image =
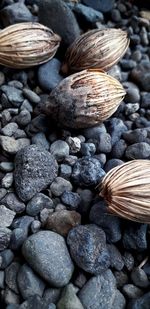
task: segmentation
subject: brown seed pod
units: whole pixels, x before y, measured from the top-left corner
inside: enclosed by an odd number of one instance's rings
[[[126,32],[119,29],[115,29],[107,29],[101,30],[97,29],[89,31],[76,39],[67,50],[64,63],[62,67],[62,72],[64,73],[73,72],[77,72],[86,69],[90,68],[94,68],[101,69],[105,71],[109,70],[114,64],[116,64],[125,53],[129,45],[129,40]]]
[[[44,107],[44,112],[49,115],[51,115],[51,118],[56,121],[59,125],[63,127],[76,128],[84,128],[96,125],[110,117],[116,110],[125,95],[125,91],[120,83],[115,79],[113,77],[101,72],[93,70],[85,70],[78,73],[73,74],[61,81],[59,85],[54,89],[52,91]]]
[[[115,214],[126,219],[143,223],[150,223],[150,160],[134,160],[113,168],[106,174],[99,186],[100,191],[100,195],[105,199],[108,205],[108,210],[113,214]]]
[[[12,25],[0,31],[0,64],[12,68],[26,68],[41,64],[51,59],[55,54],[59,46],[61,38],[50,29],[38,23],[25,22],[27,23],[21,23]]]

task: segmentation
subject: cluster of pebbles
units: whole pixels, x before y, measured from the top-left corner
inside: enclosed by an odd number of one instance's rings
[[[111,309],[133,309],[150,308],[150,263],[149,259],[150,233],[148,225],[130,222],[111,215],[107,211],[107,205],[99,198],[96,188],[105,174],[113,167],[133,159],[150,159],[150,21],[140,16],[140,10],[136,3],[127,1],[99,0],[66,1],[58,0],[29,0],[23,1],[5,0],[0,3],[0,16],[1,28],[22,21],[38,21],[48,26],[62,37],[62,43],[55,58],[47,63],[35,68],[22,71],[0,67],[0,178],[1,182],[0,195],[0,308],[15,309]],[[105,27],[121,28],[127,31],[131,42],[127,52],[119,64],[115,66],[108,72],[120,81],[126,90],[127,94],[117,111],[110,119],[96,127],[72,131],[61,129],[47,117],[39,112],[38,105],[46,100],[50,91],[65,77],[60,74],[60,68],[66,49],[81,32],[96,28],[102,29]]]

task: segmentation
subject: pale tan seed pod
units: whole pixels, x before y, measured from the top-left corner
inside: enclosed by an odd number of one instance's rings
[[[41,64],[51,59],[55,54],[59,46],[61,38],[50,29],[38,23],[25,22],[27,23],[21,23],[12,25],[0,31],[0,64],[7,67],[18,69],[22,68],[26,68]]]
[[[52,117],[51,118],[57,122],[57,124],[63,127],[76,128],[83,128],[90,127],[96,125],[110,117],[116,110],[121,102],[125,95],[125,91],[120,83],[113,77],[99,71],[91,70],[86,70],[73,74],[61,81],[59,85],[54,89],[52,91],[44,107],[44,112]]]
[[[143,223],[150,223],[150,160],[134,160],[113,168],[106,174],[99,186],[100,191],[100,195],[105,199],[108,205],[108,209],[111,213],[119,216],[126,219]]]
[[[101,30],[97,29],[89,31],[76,39],[67,50],[64,63],[62,67],[62,72],[66,73],[71,72],[77,72],[86,69],[90,68],[94,68],[101,69],[105,71],[109,70],[114,64],[116,64],[125,53],[129,45],[129,40],[126,32],[120,29],[115,29],[107,29]]]
[[[140,15],[141,17],[150,21],[150,11],[144,11],[144,10],[140,12]]]

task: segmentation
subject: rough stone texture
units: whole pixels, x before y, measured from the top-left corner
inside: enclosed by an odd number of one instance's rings
[[[17,282],[16,278],[17,279],[18,272],[20,268],[20,264],[18,262],[14,262],[12,263],[6,268],[5,273],[5,281],[8,287],[14,292],[18,294],[19,292]]]
[[[136,143],[131,145],[127,147],[127,149],[125,153],[126,157],[131,160],[132,159],[145,159],[149,157],[150,155],[150,145],[148,143],[144,142],[139,142],[141,143]]]
[[[92,274],[99,274],[106,270],[110,265],[110,258],[108,250],[106,247],[106,238],[105,234],[102,229],[101,229],[95,225],[78,225],[78,226],[72,229],[69,233],[67,238],[67,242],[69,246],[72,258],[80,268]]]
[[[7,228],[0,228],[0,251],[2,251],[8,247],[10,240],[11,234],[11,230],[10,230]]]
[[[39,66],[37,74],[38,74],[38,81],[41,88],[42,89],[45,91],[49,92],[48,93],[60,83],[63,78],[59,73],[60,69],[61,63],[58,59],[54,58],[49,61]]]
[[[64,288],[60,299],[57,305],[57,309],[69,308],[72,309],[84,309],[84,308],[78,297],[77,297],[73,287],[70,283],[69,285]]]
[[[11,224],[16,214],[15,213],[15,212],[7,208],[3,205],[0,205],[0,227],[9,227]]]
[[[71,191],[72,189],[72,184],[67,180],[61,177],[56,177],[54,181],[52,183],[50,187],[50,189],[53,195],[54,194],[55,196],[59,196],[62,195],[64,191]]]
[[[68,283],[72,275],[74,268],[73,264],[71,259],[63,237],[53,232],[49,231],[41,231],[33,235],[28,238],[23,245],[22,251],[25,258],[31,267],[44,279],[51,285],[55,287],[62,287]]]
[[[107,309],[105,308],[114,309],[112,308],[119,309],[123,309],[125,306],[125,300],[122,294],[121,293],[121,297],[119,297],[119,301],[116,307],[115,303],[116,305],[116,298],[115,300],[116,293],[118,297],[118,291],[116,288],[116,281],[114,276],[111,270],[107,270],[104,274],[91,278],[84,286],[79,293],[79,298],[81,301],[85,309],[92,309],[90,308],[97,309]]]
[[[22,213],[25,209],[25,204],[17,197],[15,193],[11,193],[11,191],[9,194],[8,192],[2,200],[2,201],[0,202],[8,208],[12,210],[17,213]]]
[[[44,291],[45,285],[45,284],[33,271],[27,264],[23,264],[25,265],[22,265],[18,273],[17,280],[18,286],[20,291],[23,298],[23,299],[27,299],[31,296],[36,295],[38,295],[42,297]]]
[[[150,65],[149,61],[144,63],[139,64],[132,70],[131,75],[132,79],[141,86],[142,90],[149,92],[150,90]]]
[[[36,194],[35,194],[33,198],[28,202],[26,209],[27,214],[33,216],[35,216],[39,214],[41,210],[45,208],[52,209],[54,207],[52,199],[51,199],[47,196],[42,193],[38,193]]]
[[[136,300],[131,301],[128,306],[129,309],[149,309],[150,307],[150,292],[146,293],[142,296],[141,297],[136,299]]]
[[[123,245],[125,249],[131,250],[133,249],[139,251],[139,252],[147,249],[147,236],[146,238],[147,230],[148,226],[146,224],[142,224],[133,222],[132,223],[128,223],[124,231],[122,242],[123,240]]]
[[[70,229],[77,225],[79,225],[81,222],[81,215],[75,211],[62,210],[62,211],[55,212],[49,215],[47,219],[46,225],[46,229],[51,230],[63,236],[67,236],[68,233]]]
[[[77,160],[73,167],[72,178],[73,180],[77,185],[90,186],[98,184],[98,182],[102,179],[105,174],[104,170],[101,168],[101,164],[100,163],[97,159],[88,157],[84,157],[82,158]]]
[[[68,6],[61,0],[54,0],[56,1],[50,0],[43,1],[41,0],[39,4],[39,21],[50,28],[56,33],[60,35],[65,46],[69,45],[74,41],[76,37],[80,35],[80,30],[74,15]]]
[[[15,160],[15,170],[14,174],[15,186],[18,196],[24,201],[28,201],[30,199],[38,192],[46,188],[53,180],[57,176],[57,172],[58,168],[57,163],[51,154],[47,151],[46,151],[39,147],[34,145],[27,147],[17,153]]]
[[[14,137],[4,136],[0,136],[0,144],[3,150],[7,152],[7,153],[11,155],[15,154],[21,149],[29,145],[30,145],[30,143],[29,139],[25,138],[17,139],[19,140],[14,139]]]
[[[91,0],[82,0],[83,3],[91,7],[96,10],[104,12],[108,12],[112,10],[114,4],[114,0],[105,0],[107,1],[99,0],[95,0],[94,2]]]
[[[10,5],[5,7],[0,13],[0,17],[2,21],[4,27],[6,27],[12,24],[13,24],[21,22],[29,22],[33,21],[33,16],[27,7],[22,3],[14,3]]]

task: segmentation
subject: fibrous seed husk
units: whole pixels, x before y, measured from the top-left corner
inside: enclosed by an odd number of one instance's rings
[[[115,112],[125,95],[125,91],[120,83],[113,77],[101,72],[97,70],[84,70],[84,71],[73,74],[61,81],[59,85],[51,92],[47,101],[43,109],[46,114],[51,116],[52,119],[57,122],[58,125],[62,127],[75,128],[84,128],[96,125],[108,118]]]
[[[51,59],[55,54],[59,46],[61,38],[50,29],[38,23],[27,22],[25,23],[20,23],[12,25],[0,31],[0,64],[12,68],[26,68],[41,64]]]
[[[101,30],[97,29],[91,30],[82,35],[75,40],[67,50],[64,63],[62,67],[62,72],[66,73],[70,72],[74,73],[82,70],[90,68],[94,68],[101,69],[105,71],[109,70],[114,64],[116,64],[125,53],[129,45],[129,40],[126,32],[120,29],[106,28],[107,29]]]
[[[127,162],[119,166],[112,168],[104,177],[99,187],[100,191],[100,195],[105,199],[108,205],[108,210],[113,214],[115,214],[126,219],[143,223],[150,223],[150,160],[132,160],[134,161]]]

